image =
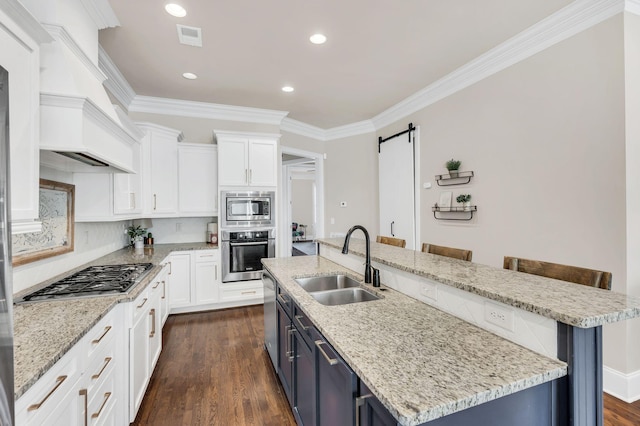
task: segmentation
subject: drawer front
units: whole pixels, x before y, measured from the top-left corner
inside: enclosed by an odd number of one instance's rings
[[[254,282],[248,283],[225,283],[220,285],[220,299],[222,302],[226,302],[246,300],[250,299],[263,298],[263,291],[262,282],[258,280]]]
[[[115,347],[113,344],[103,348],[100,352],[97,352],[95,357],[87,365],[85,369],[85,374],[86,378],[83,381],[90,396],[94,391],[94,389],[100,387],[103,382],[109,378],[109,376],[115,374],[116,364],[119,361],[116,354]]]
[[[308,344],[313,348],[314,342],[314,335],[315,327],[311,321],[304,312],[302,312],[298,306],[294,304],[294,313],[293,320],[294,326]]]
[[[135,323],[139,317],[147,312],[151,303],[150,299],[149,288],[148,288],[140,294],[131,304],[132,316],[132,322]]]
[[[194,252],[194,256],[195,260],[196,263],[205,262],[217,261],[218,257],[218,250],[199,250]]]
[[[16,403],[16,415],[18,424],[38,425],[43,424],[46,418],[58,411],[58,407],[76,404],[78,400],[78,394],[77,385],[81,376],[81,354],[74,347],[28,390]]]
[[[92,328],[88,333],[86,337],[87,357],[90,364],[93,360],[97,353],[101,352],[110,347],[114,346],[114,338],[118,331],[117,316],[114,314],[116,310],[112,310],[109,314],[99,321],[97,325]]]
[[[88,425],[93,425],[102,424],[104,419],[112,409],[115,404],[116,400],[119,396],[116,391],[116,376],[112,369],[104,378],[104,379],[100,385],[93,388],[94,390],[87,392],[87,406],[86,415]]]

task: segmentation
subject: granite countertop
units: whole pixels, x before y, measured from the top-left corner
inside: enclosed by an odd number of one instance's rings
[[[141,252],[129,247],[119,250],[45,281],[15,295],[16,298],[56,281],[86,267],[96,265],[138,263],[151,263],[155,265],[144,279],[126,294],[83,298],[72,298],[55,301],[26,303],[14,306],[14,380],[15,398],[18,399],[68,351],[102,318],[117,304],[134,300],[149,284],[161,269],[159,263],[172,252],[179,251],[217,249],[217,246],[205,243],[182,243],[178,244],[158,244],[146,247]]]
[[[371,260],[466,291],[570,325],[582,328],[589,328],[638,317],[640,316],[640,298],[606,290],[489,266],[377,243],[371,242]],[[363,240],[352,238],[349,247],[349,253],[365,257],[365,244]],[[344,242],[343,238],[317,239],[320,244],[341,250]]]
[[[412,426],[450,414],[567,375],[567,363],[543,356],[430,306],[383,286],[378,290],[363,284],[367,289],[381,296],[381,300],[337,306],[324,306],[313,299],[293,278],[344,273],[362,282],[362,276],[319,256],[302,256],[298,257],[263,259],[263,263],[327,339],[397,420],[403,425]]]

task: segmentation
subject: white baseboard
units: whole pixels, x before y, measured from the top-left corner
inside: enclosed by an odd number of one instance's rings
[[[625,402],[630,403],[640,400],[640,370],[630,373],[625,374],[606,366],[603,366],[603,387],[605,392]]]

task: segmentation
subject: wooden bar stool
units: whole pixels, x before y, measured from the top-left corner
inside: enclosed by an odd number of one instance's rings
[[[422,243],[422,252],[423,252],[449,257],[467,261],[471,261],[472,257],[472,251],[468,250],[436,245],[427,243]]]
[[[612,274],[607,272],[572,266],[534,260],[505,256],[504,259],[503,268],[507,269],[546,277],[583,285],[610,290],[611,286]]]
[[[379,243],[405,248],[406,244],[406,240],[392,237],[381,236],[377,236],[376,238],[376,242]]]

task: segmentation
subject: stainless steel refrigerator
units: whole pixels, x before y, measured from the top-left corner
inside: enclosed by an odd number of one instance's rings
[[[13,339],[13,318],[11,248],[10,212],[9,133],[9,119],[8,74],[6,70],[0,66],[0,386],[0,425],[14,425],[14,362]]]

